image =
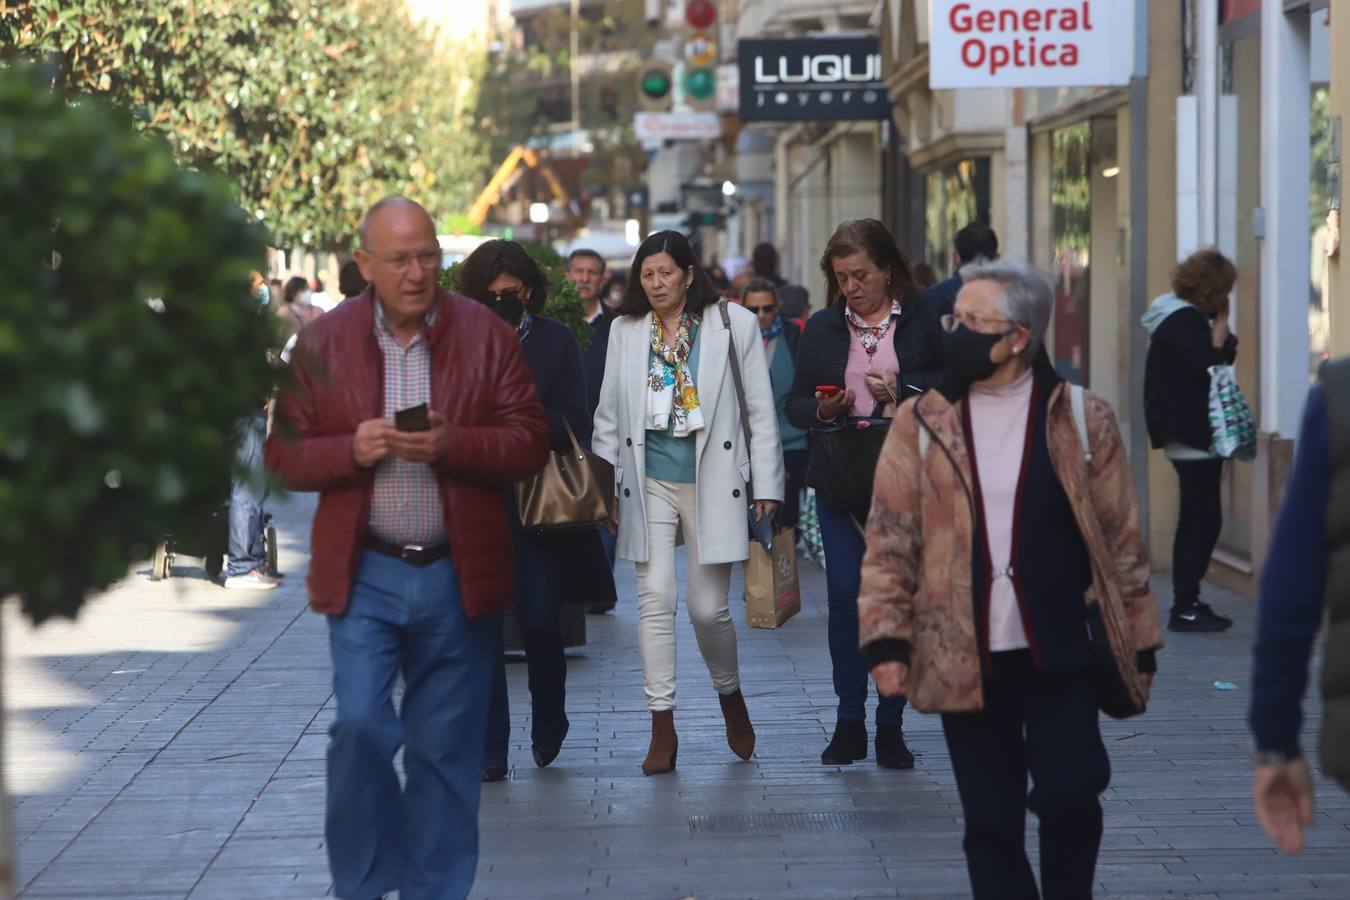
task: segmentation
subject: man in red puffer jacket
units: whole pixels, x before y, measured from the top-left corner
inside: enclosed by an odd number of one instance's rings
[[[397,890],[405,900],[447,900],[468,896],[477,863],[477,811],[492,663],[501,651],[500,612],[514,603],[513,558],[506,499],[510,482],[537,472],[548,458],[548,428],[514,331],[484,306],[436,286],[441,256],[432,219],[421,206],[403,198],[385,198],[370,209],[361,226],[357,262],[371,286],[304,330],[292,361],[293,382],[280,393],[276,427],[265,448],[268,465],[292,490],[320,492],[307,585],[313,610],[327,615],[337,708],[328,751],[326,844],[337,896],[364,900]],[[407,789],[401,789],[392,758],[404,744]],[[396,714],[390,693],[400,673],[406,686],[400,713]]]

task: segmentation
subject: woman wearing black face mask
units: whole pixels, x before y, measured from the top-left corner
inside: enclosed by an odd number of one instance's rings
[[[588,439],[591,429],[580,351],[574,334],[560,322],[539,314],[547,299],[547,279],[519,243],[493,239],[479,246],[462,264],[456,286],[460,292],[493,308],[519,335],[522,352],[534,378],[549,424],[551,450],[570,450],[569,424],[579,441]],[[514,531],[516,558],[516,612],[526,652],[532,704],[531,735],[535,765],[547,766],[558,754],[570,726],[564,711],[566,667],[561,622],[565,565],[573,537],[544,535],[525,530],[516,521]],[[508,772],[507,755],[510,726],[504,658],[498,662],[489,709],[483,781],[501,781]]]
[[[1108,785],[1110,766],[1099,728],[1099,683],[1113,681],[1128,698],[1112,714],[1143,710],[1163,635],[1123,442],[1107,401],[1064,384],[1041,347],[1055,303],[1049,284],[1026,264],[1006,260],[966,265],[953,313],[942,318],[949,380],[899,409],[877,465],[858,605],[862,649],[881,695],[906,697],[919,711],[940,713],[966,824],[964,845],[974,897],[1091,897],[1103,822],[1098,796]],[[1040,819],[1040,888],[1024,851],[1026,810]],[[1109,643],[1110,653],[1094,653],[1093,634]]]

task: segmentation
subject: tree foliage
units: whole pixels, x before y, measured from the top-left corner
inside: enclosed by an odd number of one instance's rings
[[[180,159],[195,167],[221,169],[235,181],[241,203],[266,226],[275,245],[346,249],[365,208],[386,194],[407,194],[439,216],[465,210],[485,165],[473,124],[475,55],[411,18],[404,0],[31,0],[0,4],[0,49],[49,55],[58,67],[60,83],[68,93],[100,92],[133,109],[144,128],[167,137]]]
[[[263,231],[234,201],[231,185],[217,175],[182,170],[166,145],[136,130],[127,115],[92,99],[70,104],[51,90],[51,73],[24,65],[0,69],[0,264],[5,275],[5,315],[0,320],[0,598],[17,594],[31,619],[75,614],[86,595],[125,576],[129,559],[144,558],[157,538],[227,497],[232,461],[228,437],[235,419],[259,410],[272,382],[265,355],[273,320],[249,293],[250,274],[266,257]]]

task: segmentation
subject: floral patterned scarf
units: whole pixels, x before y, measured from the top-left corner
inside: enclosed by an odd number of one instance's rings
[[[705,427],[698,394],[688,363],[689,354],[697,336],[698,320],[687,311],[681,315],[674,347],[667,347],[660,317],[653,312],[651,328],[651,366],[647,383],[648,393],[647,430],[665,431],[673,427],[673,436],[680,438]]]
[[[845,304],[845,318],[868,357],[869,361],[875,358],[879,344],[889,332],[892,324],[901,312],[901,305],[899,299],[894,299],[892,303],[890,314],[880,323],[876,325],[869,325],[849,306]]]

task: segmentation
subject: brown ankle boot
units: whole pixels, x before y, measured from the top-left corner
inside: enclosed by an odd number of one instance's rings
[[[742,693],[739,689],[732,693],[718,696],[726,726],[726,733],[729,746],[741,759],[748,760],[753,753],[756,737]]]
[[[678,739],[675,729],[672,711],[652,711],[652,735],[647,757],[642,766],[643,773],[648,776],[672,772],[676,765],[676,758],[678,747]]]

